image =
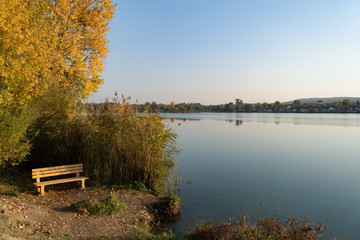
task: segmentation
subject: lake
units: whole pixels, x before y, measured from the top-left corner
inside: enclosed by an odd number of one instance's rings
[[[246,207],[252,219],[256,220],[258,208],[261,201],[269,217],[276,215],[285,220],[287,215],[294,217],[308,216],[311,222],[320,221],[327,224],[327,236],[345,237],[349,239],[357,239],[360,234],[360,114],[302,114],[272,113],[199,113],[189,114],[181,113],[161,114],[167,118],[167,123],[178,135],[178,146],[181,152],[176,159],[179,165],[181,178],[192,180],[189,184],[183,183],[181,187],[182,211],[180,219],[172,228],[177,232],[182,232],[200,222],[211,219],[223,221],[236,216]]]

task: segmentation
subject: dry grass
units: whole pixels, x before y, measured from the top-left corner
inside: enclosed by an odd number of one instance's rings
[[[186,236],[186,239],[193,240],[221,239],[222,240],[247,240],[280,239],[303,240],[308,240],[321,239],[324,237],[325,225],[320,223],[310,223],[307,218],[294,219],[289,216],[285,222],[282,222],[278,217],[266,217],[263,219],[260,214],[256,223],[251,224],[248,215],[246,213],[239,215],[236,222],[223,222],[219,223],[214,221],[207,222],[196,226],[194,228],[190,229]]]

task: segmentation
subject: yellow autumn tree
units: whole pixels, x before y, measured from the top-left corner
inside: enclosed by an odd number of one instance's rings
[[[56,92],[64,93],[72,99],[85,99],[98,89],[102,81],[101,74],[108,51],[106,34],[109,29],[109,22],[113,16],[115,6],[111,0],[0,0],[0,151],[0,166],[5,163],[15,164],[22,160],[30,151],[30,142],[27,136],[28,128],[37,117],[36,112],[31,107],[35,101],[43,103],[39,111],[43,114],[55,107],[57,99],[51,99],[51,93]]]
[[[20,106],[30,100],[43,94],[51,86],[61,87],[77,98],[84,99],[97,90],[102,82],[101,75],[108,50],[106,34],[109,28],[109,22],[113,15],[115,7],[111,0],[0,0],[0,104],[4,106],[15,105]]]

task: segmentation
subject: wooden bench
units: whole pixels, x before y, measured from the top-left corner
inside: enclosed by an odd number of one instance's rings
[[[42,196],[45,195],[45,186],[50,185],[58,184],[62,183],[73,182],[81,181],[82,185],[82,188],[85,188],[85,180],[89,178],[88,177],[80,176],[80,173],[84,172],[83,171],[83,165],[81,162],[80,164],[76,164],[59,166],[42,168],[32,169],[32,178],[37,180],[34,184],[37,188],[38,192],[40,192]],[[66,176],[66,177],[61,179],[42,181],[41,183],[40,179],[43,178],[55,176],[67,175],[69,174],[76,174],[76,176],[74,177],[70,177]]]

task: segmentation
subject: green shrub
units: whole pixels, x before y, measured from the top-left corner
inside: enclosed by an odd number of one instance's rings
[[[36,117],[36,113],[34,109],[28,106],[24,106],[23,108],[15,109],[9,109],[1,105],[0,106],[0,167],[6,165],[17,165],[21,162],[25,160],[27,156],[30,152],[31,144],[27,136],[27,132]]]
[[[127,209],[127,206],[123,203],[120,202],[117,197],[113,194],[111,196],[107,198],[104,202],[100,202],[96,199],[84,200],[74,204],[71,206],[80,214],[87,214],[92,215],[102,213],[109,215],[110,215],[115,212],[122,211]]]

